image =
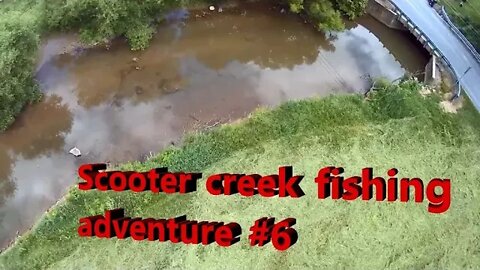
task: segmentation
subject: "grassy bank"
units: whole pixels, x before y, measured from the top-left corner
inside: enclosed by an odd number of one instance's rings
[[[0,256],[0,269],[119,269],[128,265],[133,269],[173,268],[188,269],[251,269],[353,268],[357,269],[400,268],[459,269],[480,266],[479,244],[480,226],[480,186],[477,179],[480,174],[480,132],[479,113],[468,103],[456,114],[445,114],[440,108],[436,97],[424,98],[418,94],[419,84],[408,80],[399,86],[383,84],[383,90],[374,91],[366,100],[360,95],[331,96],[323,99],[313,99],[287,103],[274,110],[261,110],[245,121],[208,132],[189,136],[182,147],[167,150],[144,163],[137,162],[123,165],[122,170],[146,170],[167,165],[171,171],[202,171],[205,177],[211,174],[224,172],[274,174],[280,165],[293,165],[294,173],[306,175],[301,185],[307,196],[298,199],[227,196],[211,196],[205,191],[204,180],[199,182],[198,192],[187,195],[180,195],[84,192],[72,189],[64,201],[45,216],[33,230]],[[318,169],[329,165],[344,166],[347,175],[357,174],[361,168],[371,166],[381,176],[391,167],[398,168],[402,177],[419,177],[425,181],[435,177],[452,178],[451,208],[446,213],[438,215],[427,213],[426,204],[366,202],[360,200],[349,202],[317,199],[314,178]],[[125,208],[127,217],[164,218],[186,214],[189,219],[232,222],[239,222],[243,228],[241,242],[229,248],[221,248],[213,244],[207,247],[155,242],[135,242],[129,240],[79,238],[76,231],[79,217],[96,215],[117,207]],[[264,216],[272,216],[278,219],[293,217],[297,219],[298,243],[281,254],[270,245],[262,248],[247,246],[248,229],[255,220]]]
[[[439,0],[439,3],[445,6],[447,12],[455,24],[462,32],[466,37],[475,47],[477,51],[480,51],[480,0],[474,0],[466,1],[461,7],[460,2],[462,1],[454,0]]]

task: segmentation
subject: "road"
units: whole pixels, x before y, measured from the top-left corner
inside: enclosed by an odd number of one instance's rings
[[[407,16],[432,42],[444,56],[448,59],[458,76],[462,76],[469,67],[472,69],[461,79],[461,84],[476,108],[480,111],[480,64],[475,58],[469,50],[449,27],[447,24],[434,9],[429,6],[427,0],[391,0],[391,2]]]

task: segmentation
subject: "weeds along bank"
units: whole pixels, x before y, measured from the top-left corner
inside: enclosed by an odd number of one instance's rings
[[[44,34],[53,31],[78,31],[83,42],[90,45],[103,42],[119,36],[125,37],[133,50],[141,50],[146,48],[155,31],[155,26],[162,21],[162,14],[176,7],[202,5],[217,4],[222,1],[214,0],[151,0],[139,1],[121,0],[117,1],[99,0],[3,0],[0,5],[0,132],[8,128],[13,122],[15,117],[26,104],[37,101],[41,97],[39,88],[34,78],[35,59],[40,38]],[[272,4],[280,4],[291,7],[292,11],[303,14],[321,31],[343,29],[342,13],[352,18],[362,13],[367,0],[283,0],[281,1],[272,1]]]
[[[480,264],[479,243],[475,237],[480,231],[480,209],[478,177],[480,173],[480,132],[479,113],[468,103],[456,114],[445,113],[439,106],[440,97],[433,95],[424,97],[419,94],[421,84],[409,80],[396,85],[383,83],[365,98],[361,95],[340,95],[286,103],[273,110],[260,110],[244,121],[187,137],[182,147],[170,148],[144,163],[135,162],[124,165],[117,169],[131,171],[147,171],[153,168],[168,167],[169,171],[203,172],[205,177],[217,173],[257,173],[263,175],[275,173],[280,165],[293,165],[295,174],[306,175],[301,185],[306,195],[299,199],[228,196],[212,196],[205,190],[204,181],[198,181],[198,192],[183,195],[121,192],[80,191],[73,187],[64,201],[47,213],[30,232],[20,238],[15,245],[0,255],[0,269],[61,269],[70,268],[93,269],[113,269],[128,265],[134,268],[194,268],[207,269],[222,265],[232,268],[253,265],[257,268],[289,269],[320,268],[422,268],[447,269],[470,268]],[[451,179],[451,207],[443,214],[431,214],[426,210],[427,204],[348,201],[317,200],[315,179],[317,170],[328,165],[343,166],[348,176],[369,165],[379,172],[395,167],[402,175],[430,179],[434,177],[447,177]],[[80,217],[104,214],[105,209],[125,208],[125,216],[161,219],[186,214],[189,219],[238,222],[243,229],[241,241],[235,246],[225,248],[214,245],[197,246],[155,242],[135,242],[131,240],[81,238],[76,235]],[[264,216],[283,218],[292,217],[297,219],[298,242],[287,251],[280,253],[270,245],[261,248],[248,246],[246,236],[252,221]]]

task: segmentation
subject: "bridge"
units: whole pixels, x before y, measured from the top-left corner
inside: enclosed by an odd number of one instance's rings
[[[430,53],[440,59],[451,69],[457,80],[479,112],[480,110],[480,57],[473,47],[451,23],[447,17],[443,18],[429,5],[427,0],[374,0],[396,16],[396,22],[388,21],[387,24],[394,28],[399,28],[396,24],[400,23],[410,31],[424,46]],[[460,86],[457,91],[460,93]],[[384,24],[387,21],[383,20]]]

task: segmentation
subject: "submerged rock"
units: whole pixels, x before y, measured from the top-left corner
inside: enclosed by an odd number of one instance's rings
[[[81,151],[77,148],[76,147],[72,148],[69,152],[71,154],[75,156],[76,157],[77,157],[81,156]]]
[[[135,92],[138,96],[139,95],[143,94],[144,91],[142,87],[140,86],[136,86],[135,88]]]

